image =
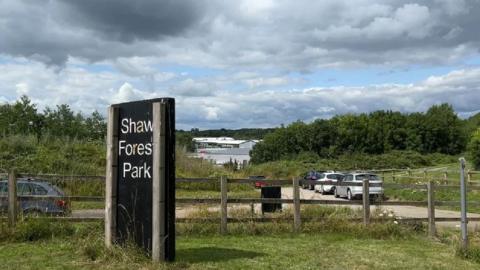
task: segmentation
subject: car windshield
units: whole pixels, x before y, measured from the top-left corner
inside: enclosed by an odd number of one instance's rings
[[[356,180],[367,180],[365,179],[376,181],[378,181],[382,179],[378,176],[374,174],[361,174],[356,176]]]

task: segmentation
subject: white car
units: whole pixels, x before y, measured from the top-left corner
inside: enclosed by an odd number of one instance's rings
[[[361,198],[363,194],[363,187],[360,185],[337,185],[334,191],[334,195],[336,198],[341,197],[345,197],[350,200],[357,198]],[[370,184],[383,184],[382,179],[378,175],[370,173],[352,173],[350,174],[345,174],[345,177],[339,182],[355,182],[362,183],[364,179],[368,179]],[[381,185],[369,186],[369,192],[370,196],[375,197],[383,197],[384,191],[383,187]]]
[[[340,173],[330,172],[332,173],[322,173],[317,181],[321,182],[323,183],[319,185],[315,185],[315,192],[319,192],[323,195],[328,193],[333,194],[336,187],[335,184],[336,184],[338,180],[342,180],[344,178],[344,174]]]

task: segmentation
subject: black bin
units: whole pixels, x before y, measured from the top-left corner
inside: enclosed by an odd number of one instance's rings
[[[281,187],[279,186],[263,186],[265,187],[261,187],[261,198],[281,199]],[[278,210],[282,210],[282,204],[280,203],[262,203],[262,213],[267,212],[274,212]]]

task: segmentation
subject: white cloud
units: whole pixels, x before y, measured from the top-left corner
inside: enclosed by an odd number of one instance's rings
[[[245,82],[250,88],[255,88],[263,86],[276,86],[285,85],[289,82],[288,78],[284,77],[272,77],[268,78],[260,77],[256,77],[258,78],[246,79]]]
[[[18,96],[27,95],[29,94],[30,90],[30,89],[27,83],[24,83],[20,82],[15,85],[16,89],[16,93]]]
[[[464,116],[480,110],[480,68],[468,68],[456,70],[440,76],[431,76],[420,82],[409,84],[390,84],[368,85],[354,87],[346,86],[298,88],[287,86],[290,90],[280,90],[230,89],[236,87],[247,79],[259,78],[257,73],[249,72],[200,80],[186,75],[151,88],[141,80],[131,80],[130,76],[108,71],[93,72],[81,67],[82,63],[76,62],[74,66],[68,65],[60,71],[56,71],[37,62],[20,59],[12,59],[10,63],[0,65],[0,102],[11,102],[18,98],[20,94],[26,93],[41,109],[67,103],[75,110],[88,114],[95,110],[104,113],[109,105],[115,103],[168,96],[176,98],[177,118],[177,128],[189,129],[193,127],[210,128],[268,127],[299,120],[309,121],[319,118],[328,118],[334,115],[352,112],[357,113],[389,109],[405,112],[424,111],[434,104],[446,102],[451,104],[460,115]]]

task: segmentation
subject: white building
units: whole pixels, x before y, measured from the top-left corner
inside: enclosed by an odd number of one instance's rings
[[[258,141],[259,140],[236,140],[230,137],[197,137],[192,139],[195,145],[195,156],[208,160],[210,160],[216,164],[222,165],[231,161],[235,161],[239,164],[248,163],[250,159],[249,152]]]

